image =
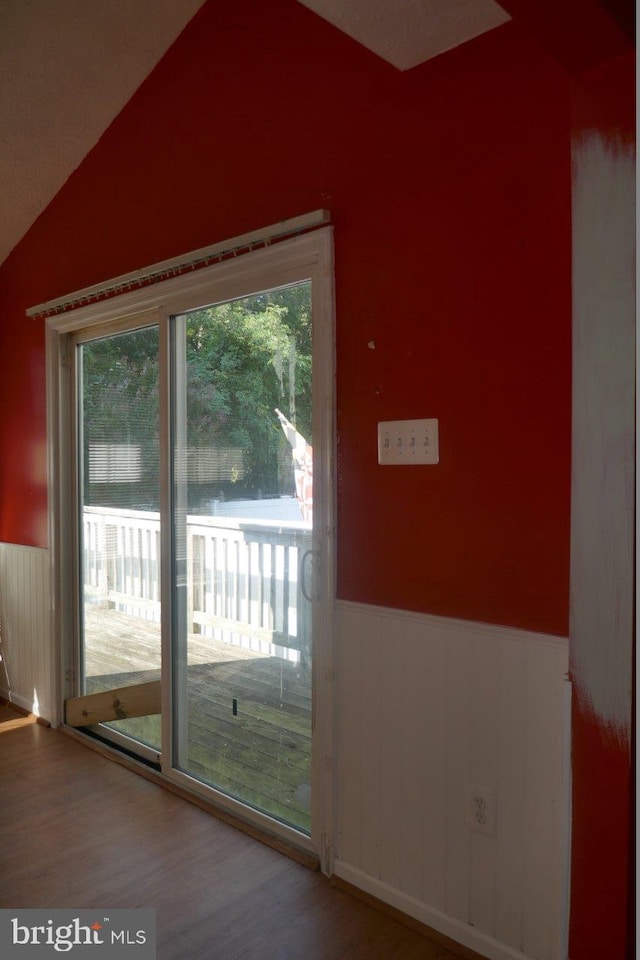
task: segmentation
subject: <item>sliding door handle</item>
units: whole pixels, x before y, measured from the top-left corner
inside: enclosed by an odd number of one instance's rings
[[[309,549],[304,552],[301,559],[300,568],[300,587],[303,597],[309,602],[320,600],[319,590],[314,588],[316,581],[314,574],[314,568],[316,564],[316,551]],[[312,590],[307,589],[307,572],[310,566]]]

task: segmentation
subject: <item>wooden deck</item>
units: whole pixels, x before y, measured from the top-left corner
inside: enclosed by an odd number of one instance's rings
[[[188,638],[188,661],[186,675],[186,741],[180,761],[180,769],[304,831],[309,831],[311,709],[309,672],[303,666],[260,654],[192,633]],[[88,604],[85,622],[85,669],[87,693],[160,678],[161,659],[159,624]],[[113,727],[160,749],[160,716],[117,721]]]

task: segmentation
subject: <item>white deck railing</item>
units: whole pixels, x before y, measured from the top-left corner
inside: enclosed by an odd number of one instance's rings
[[[300,521],[264,521],[189,515],[187,519],[187,632],[213,637],[263,654],[308,663],[311,634],[311,606],[304,576],[310,577],[311,569],[305,570],[311,549],[311,524]],[[85,506],[83,513],[83,551],[85,600],[110,606],[128,614],[160,622],[160,517],[158,513]]]

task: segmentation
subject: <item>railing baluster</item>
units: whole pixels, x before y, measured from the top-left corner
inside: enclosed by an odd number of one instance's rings
[[[236,621],[241,622],[241,592],[240,569],[240,539],[234,540],[234,590],[235,598],[233,616]]]
[[[283,582],[282,615],[282,623],[281,632],[286,636],[290,636],[289,617],[289,589],[290,585],[289,572],[289,560],[291,547],[287,545],[283,545]]]
[[[277,586],[277,567],[276,563],[277,559],[277,546],[271,542],[268,546],[268,550],[270,562],[269,602],[269,618],[268,627],[272,630],[277,630],[276,607],[277,598],[276,594]]]
[[[265,623],[265,588],[264,551],[264,543],[258,542],[258,576],[260,604],[259,611],[259,627],[268,627],[268,623]]]
[[[298,650],[304,661],[308,658],[308,644],[310,637],[310,603],[303,597],[299,566],[301,557],[311,546],[310,525],[213,517],[189,516],[187,520],[189,591],[189,629],[278,656],[289,656],[288,648]],[[160,617],[160,518],[158,513],[87,507],[83,513],[85,586],[88,595],[115,603],[119,609],[158,621]]]
[[[216,587],[218,575],[217,541],[210,535],[205,538],[205,567],[206,589],[206,597],[204,607],[205,612],[217,615],[218,611],[216,607],[217,590]]]

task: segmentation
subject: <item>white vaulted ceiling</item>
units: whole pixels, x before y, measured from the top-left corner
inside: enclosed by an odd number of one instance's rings
[[[303,4],[384,59],[401,70],[408,70],[505,22],[511,18],[494,0],[298,0]]]
[[[0,264],[6,257],[104,132],[205,0],[0,0]],[[494,0],[300,0],[304,5],[401,70],[409,69],[504,22],[509,17]]]

